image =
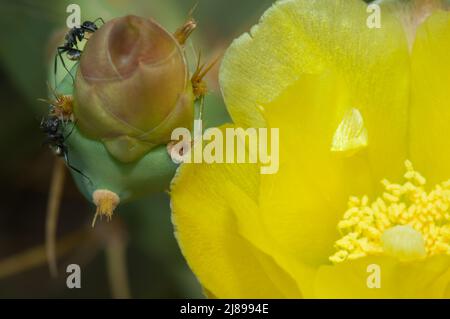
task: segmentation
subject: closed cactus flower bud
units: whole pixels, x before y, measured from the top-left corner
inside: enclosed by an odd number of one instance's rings
[[[102,141],[110,153],[117,159],[123,162],[131,162],[138,159],[156,146],[169,143],[172,129],[179,127],[191,128],[194,115],[194,98],[187,65],[183,49],[172,34],[168,32],[153,20],[134,16],[127,16],[109,21],[91,36],[82,55],[75,82],[74,97],[74,111],[80,131],[90,138]]]

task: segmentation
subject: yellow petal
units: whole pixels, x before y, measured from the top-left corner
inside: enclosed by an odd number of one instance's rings
[[[406,263],[402,263],[393,258],[385,257],[368,257],[332,266],[324,266],[319,269],[315,285],[315,289],[316,297],[321,298],[441,298],[445,297],[446,288],[450,281],[450,256],[435,256],[421,261]],[[379,275],[379,282],[375,277]]]
[[[341,157],[331,151],[333,136],[347,110],[347,102],[349,97],[346,93],[345,83],[335,74],[304,76],[288,89],[266,109],[267,121],[271,127],[280,127],[280,164],[279,173],[261,176],[261,214],[269,233],[283,246],[288,248],[292,256],[297,256],[308,263],[317,265],[327,261],[327,257],[333,249],[333,244],[338,236],[336,226],[339,219],[345,210],[349,195],[369,194],[373,191],[372,178],[367,158],[367,150],[362,150],[349,157]]]
[[[292,254],[289,246],[284,245],[285,243],[278,238],[272,236],[273,232],[270,229],[273,225],[265,223],[265,218],[264,207],[259,206],[255,201],[250,199],[245,193],[235,191],[233,197],[229,199],[231,205],[240,208],[236,212],[237,224],[240,234],[256,247],[261,253],[268,257],[261,260],[266,270],[274,268],[279,268],[284,270],[283,272],[277,271],[268,271],[285,294],[289,298],[308,297],[312,296],[313,290],[313,279],[315,275],[315,268],[305,264],[301,255]],[[224,187],[231,190],[236,187],[225,181]],[[277,217],[284,219],[283,213],[272,209],[271,214],[281,213]]]
[[[240,233],[238,225],[240,218],[245,218],[245,212],[242,208],[243,202],[236,202],[234,198],[247,198],[247,200],[257,200],[259,187],[259,166],[250,164],[183,164],[173,182],[171,191],[173,219],[179,244],[191,268],[205,289],[218,298],[279,298],[291,295],[291,289],[296,289],[294,281],[267,255],[258,249],[244,237]]]
[[[428,18],[418,29],[412,55],[411,117],[411,154],[410,158],[419,171],[427,178],[429,183],[433,184],[450,179],[450,140],[448,135],[450,122],[450,40],[450,12],[439,11]]]
[[[278,174],[261,177],[261,206],[268,231],[285,246],[290,248],[292,255],[301,256],[306,263],[315,264],[326,262],[337,236],[336,224],[346,209],[348,198],[353,195],[374,195],[381,180],[390,172],[397,173],[397,168],[391,166],[403,157],[406,146],[405,140],[398,136],[407,132],[404,126],[402,133],[393,128],[391,132],[383,125],[376,126],[377,118],[373,119],[369,104],[361,104],[358,109],[354,106],[356,100],[362,93],[352,90],[352,85],[347,82],[345,77],[336,72],[330,72],[320,75],[304,75],[264,109],[269,127],[280,127],[280,168]],[[343,152],[337,152],[333,147],[336,134],[351,134],[353,130],[339,131],[343,124],[356,119],[347,119],[349,112],[357,112],[361,118],[357,126],[363,133],[370,124],[371,130],[367,129],[367,135],[356,149],[351,135],[341,140],[352,143],[350,153],[342,144]],[[381,104],[384,94],[373,97],[380,102],[380,113],[389,113],[400,122],[402,114],[390,108],[390,104]],[[390,133],[389,141],[385,145],[378,135]],[[384,81],[386,95],[392,93],[390,87]],[[385,157],[389,151],[392,157]]]
[[[382,29],[368,29],[367,20],[370,16],[364,3],[358,0],[340,0],[336,1],[320,0],[316,1],[302,0],[288,0],[275,3],[263,16],[260,23],[247,33],[234,41],[225,55],[220,72],[220,81],[225,100],[234,122],[244,126],[262,126],[266,123],[258,110],[260,105],[271,101],[303,74],[320,73],[331,65],[339,65],[350,78],[362,68],[368,69],[381,67],[380,71],[391,73],[389,65],[382,65],[387,56],[400,63],[395,66],[405,68],[408,59],[398,59],[398,54],[406,54],[406,41],[401,27],[392,17],[388,10],[383,10]],[[353,78],[353,82],[363,86],[366,91],[377,91],[377,79],[359,77]],[[385,58],[379,59],[380,54],[385,54]]]
[[[172,192],[174,219],[180,244],[191,267],[207,290],[216,296],[291,296],[297,293],[292,278],[297,282],[304,296],[312,296],[312,289],[305,277],[313,277],[313,269],[328,259],[337,236],[336,225],[346,207],[346,201],[350,195],[374,194],[382,178],[400,178],[407,149],[407,111],[409,100],[409,56],[407,42],[401,26],[388,11],[383,11],[382,29],[369,29],[366,24],[367,17],[366,6],[360,0],[288,0],[276,3],[264,16],[260,24],[234,42],[228,51],[222,65],[220,78],[223,94],[232,117],[237,125],[258,127],[265,126],[280,128],[280,172],[258,178],[259,170],[247,165],[183,165]],[[338,134],[342,151],[333,147],[333,138]],[[349,110],[357,110],[359,117],[346,118]],[[352,127],[362,134],[354,134],[355,130],[338,130],[342,126]],[[257,184],[242,182],[250,177]]]
[[[283,244],[291,249],[291,253],[315,264],[325,261],[336,237],[336,222],[345,209],[349,195],[372,194],[374,190],[380,190],[379,181],[384,178],[400,179],[407,148],[407,111],[409,100],[409,56],[407,42],[402,27],[389,10],[383,10],[382,29],[368,29],[366,22],[368,17],[367,6],[360,1],[347,0],[327,1],[288,0],[279,2],[265,13],[259,25],[254,27],[250,34],[244,34],[231,45],[222,64],[220,77],[223,94],[233,120],[243,126],[267,126],[280,128],[280,171],[275,176],[263,176],[261,195],[268,231]],[[357,111],[363,121],[356,125],[362,132],[355,144],[355,137],[339,132],[339,127],[346,124],[346,114],[353,109]],[[341,153],[333,147],[333,138],[338,134],[346,145],[340,145]]]

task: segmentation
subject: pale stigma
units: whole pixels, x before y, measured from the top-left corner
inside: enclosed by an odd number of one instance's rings
[[[419,232],[409,225],[398,225],[386,230],[381,237],[384,253],[390,256],[396,257],[400,261],[406,262],[424,258],[427,254],[424,240],[420,232]]]
[[[351,108],[350,110],[346,112],[343,118],[335,132],[332,140],[331,151],[333,152],[337,152],[345,156],[351,156],[356,152],[364,148],[368,145],[368,135],[367,130],[365,127],[363,118],[359,110],[355,108]]]

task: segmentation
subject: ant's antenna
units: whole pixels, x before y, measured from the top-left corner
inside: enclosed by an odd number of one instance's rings
[[[103,19],[104,18],[99,17],[92,22],[95,23],[98,21],[101,21],[104,26],[105,23]]]

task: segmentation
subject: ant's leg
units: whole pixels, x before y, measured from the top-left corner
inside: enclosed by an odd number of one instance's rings
[[[64,136],[64,142],[70,137],[73,132],[75,128],[75,123],[73,123],[72,127],[69,133],[65,138]]]
[[[58,51],[58,55],[64,68],[68,73],[74,82],[75,82],[75,79],[67,67],[62,56],[62,53],[67,52],[67,49],[63,47],[59,47],[57,51]]]
[[[57,84],[57,62],[58,56],[61,61],[65,69],[67,70],[64,61],[61,54],[67,51],[65,47],[58,47],[57,49],[57,53],[55,54],[54,63],[54,86],[56,90]]]
[[[71,165],[69,161],[68,152],[67,148],[63,148],[64,158],[68,167],[82,176],[87,179],[90,184],[93,184],[90,178],[87,176],[80,170]]]
[[[62,57],[62,53],[66,52],[66,48],[64,47],[58,47],[57,49],[57,53],[55,54],[54,65],[54,71],[55,87],[56,89],[57,83],[57,62],[58,56],[59,58],[62,63],[64,67],[65,65],[65,64]]]
[[[57,62],[58,54],[55,54],[54,61],[54,86],[56,89],[57,83]]]
[[[96,19],[92,22],[94,23],[98,21],[101,21],[103,25],[104,24],[105,24],[104,20],[100,17]]]

